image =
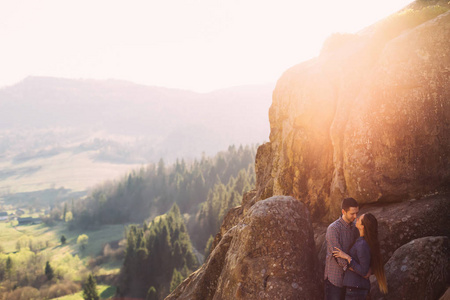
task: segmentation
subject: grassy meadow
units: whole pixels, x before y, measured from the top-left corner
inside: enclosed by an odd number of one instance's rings
[[[18,240],[21,244],[21,247],[30,247],[30,241],[33,249],[40,250],[46,250],[51,252],[56,257],[69,253],[73,255],[79,255],[80,258],[94,257],[101,254],[104,246],[107,243],[123,239],[125,230],[125,225],[107,225],[95,230],[68,230],[66,224],[62,222],[50,227],[45,225],[44,223],[31,225],[12,226],[15,224],[7,221],[0,223],[0,244],[3,249],[4,253],[9,253],[17,251]],[[90,238],[84,250],[80,250],[77,244],[77,237],[82,234],[86,234]],[[62,246],[60,239],[63,234],[66,238],[66,243]]]
[[[94,160],[91,157],[97,153],[94,151],[87,151],[79,153],[74,153],[67,151],[51,157],[46,157],[15,163],[12,158],[4,157],[0,158],[0,169],[8,175],[0,175],[0,196],[4,195],[40,191],[48,189],[56,189],[63,187],[73,192],[80,191],[85,191],[87,187],[94,186],[108,180],[115,180],[127,174],[130,170],[140,168],[140,164],[113,163]]]
[[[98,294],[100,297],[100,299],[107,299],[111,298],[115,295],[116,289],[115,287],[104,285],[97,285],[97,290]],[[55,298],[53,299],[64,300],[83,300],[83,293],[82,291],[71,295],[67,295],[62,297]]]
[[[95,230],[69,230],[65,222],[58,222],[53,226],[48,226],[43,223],[39,224],[18,226],[16,221],[11,222],[0,222],[0,262],[4,263],[9,256],[13,259],[15,267],[26,273],[27,265],[31,257],[38,259],[41,266],[44,261],[50,261],[55,274],[59,278],[56,283],[72,282],[80,284],[79,288],[88,274],[92,273],[97,276],[102,275],[117,275],[122,264],[122,259],[107,259],[98,261],[94,259],[104,254],[104,248],[107,243],[116,242],[123,239],[125,230],[124,225],[105,225]],[[102,300],[114,296],[116,287],[98,283],[97,289]],[[77,237],[82,234],[86,234],[89,238],[87,245],[82,250],[77,242]],[[57,299],[69,300],[74,299],[83,299],[82,292],[81,291]],[[60,243],[62,234],[67,238],[65,244]]]

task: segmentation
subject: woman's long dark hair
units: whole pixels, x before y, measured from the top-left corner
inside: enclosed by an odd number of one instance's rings
[[[384,271],[384,267],[380,251],[380,247],[378,237],[378,223],[376,217],[369,213],[365,213],[360,223],[364,226],[364,237],[368,244],[370,248],[371,255],[371,259],[370,266],[377,279],[379,285],[380,291],[385,294],[388,292],[386,279]]]

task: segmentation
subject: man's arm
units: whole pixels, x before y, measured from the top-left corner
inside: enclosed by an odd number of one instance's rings
[[[339,234],[335,227],[329,227],[326,233],[326,237],[327,245],[328,249],[326,250],[331,254],[335,248],[336,247],[340,249],[344,249],[343,248],[339,241]],[[348,264],[347,260],[342,258],[335,258],[337,262],[341,267],[346,268]]]

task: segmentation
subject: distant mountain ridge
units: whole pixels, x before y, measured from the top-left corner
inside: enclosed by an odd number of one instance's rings
[[[8,176],[0,178],[0,193],[6,178],[10,188],[16,184],[15,179],[29,175],[23,171],[32,168],[36,176],[45,169],[44,159],[48,162],[65,153],[70,153],[70,157],[83,154],[92,163],[99,162],[122,165],[121,173],[127,165],[134,166],[158,161],[161,157],[168,162],[180,158],[191,159],[206,154],[211,155],[233,144],[259,144],[268,140],[269,131],[268,110],[270,106],[274,84],[243,86],[229,88],[207,93],[198,93],[190,91],[141,85],[119,80],[84,80],[43,77],[29,77],[14,85],[0,89],[0,166]]]
[[[129,129],[133,135],[152,133],[151,128],[143,128],[142,125],[147,125],[157,120],[168,118],[173,123],[168,122],[157,127],[157,131],[167,132],[177,124],[186,122],[197,123],[199,119],[193,120],[194,117],[208,118],[204,121],[217,120],[213,114],[219,114],[228,117],[227,112],[234,113],[244,110],[248,112],[252,111],[259,114],[261,110],[265,117],[271,100],[271,95],[274,85],[249,86],[238,87],[202,94],[189,91],[139,85],[124,81],[112,80],[79,80],[44,77],[29,77],[16,85],[0,89],[0,98],[1,112],[0,129],[23,128],[23,127],[42,128],[50,126],[72,126],[92,129],[94,125],[103,125],[111,133],[122,133]],[[267,106],[262,109],[253,105],[259,103]],[[129,121],[125,124],[117,124],[118,121]],[[268,119],[261,122],[268,123]],[[266,128],[268,134],[268,124]]]

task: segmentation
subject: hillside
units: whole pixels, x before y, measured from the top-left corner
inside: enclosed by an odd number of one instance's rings
[[[167,162],[173,162],[178,156],[187,159],[199,158],[202,154],[211,155],[232,145],[259,143],[268,140],[269,126],[267,112],[270,105],[273,85],[235,87],[204,94],[187,91],[138,85],[129,82],[110,80],[103,81],[89,80],[77,80],[41,77],[29,77],[17,84],[0,90],[0,195],[4,195],[63,187],[69,190],[81,191],[99,182],[120,176],[131,169],[163,158]]]
[[[119,293],[125,296],[146,296],[150,287],[154,288],[159,300],[163,298],[197,267],[210,247],[207,243],[217,231],[226,212],[237,205],[242,195],[253,188],[255,183],[254,162],[257,146],[230,146],[227,151],[218,152],[214,157],[205,156],[188,164],[182,158],[171,165],[166,165],[163,161],[135,170],[115,181],[104,182],[88,192],[87,196],[79,200],[74,193],[67,195],[69,190],[57,189],[9,196],[7,203],[1,203],[0,208],[7,211],[0,215],[0,282],[4,289],[0,293],[0,299],[48,299],[77,292],[90,272],[94,275],[98,283],[105,284],[109,294]],[[72,198],[65,202],[64,195]]]

